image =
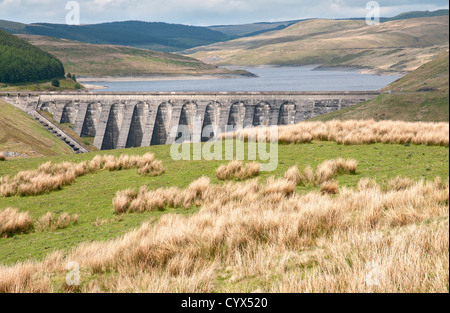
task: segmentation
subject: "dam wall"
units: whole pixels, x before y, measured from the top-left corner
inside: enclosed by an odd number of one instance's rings
[[[49,112],[57,122],[70,125],[80,137],[94,137],[94,146],[102,150],[170,144],[177,139],[170,136],[170,131],[182,125],[187,126],[193,131],[194,119],[200,120],[203,129],[207,126],[224,131],[229,127],[247,127],[263,125],[288,125],[298,123],[320,115],[339,110],[373,99],[380,93],[376,92],[290,92],[202,93],[99,93],[88,92],[84,93],[30,93],[0,94],[1,99],[17,106],[25,111],[40,110]],[[202,137],[203,142],[210,139],[214,134]]]

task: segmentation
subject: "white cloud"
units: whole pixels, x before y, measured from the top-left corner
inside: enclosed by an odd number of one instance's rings
[[[317,17],[328,18],[362,17],[366,15],[365,7],[368,0],[317,0],[313,2],[305,0],[79,0],[81,11],[81,23],[93,23],[110,21],[127,20],[159,21],[197,25],[206,25],[229,24],[309,18]],[[57,0],[0,0],[0,19],[22,22],[41,22],[64,23],[66,14],[65,5],[67,1]],[[427,1],[415,0],[398,0],[380,1],[382,16],[392,16],[402,12],[414,10],[433,10],[443,8],[448,8],[448,1],[440,0]]]

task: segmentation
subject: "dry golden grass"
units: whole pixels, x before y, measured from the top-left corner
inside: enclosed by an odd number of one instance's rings
[[[63,229],[69,227],[70,225],[77,224],[79,218],[77,214],[71,215],[67,213],[63,213],[59,215],[53,214],[52,212],[48,212],[38,220],[36,224],[36,228],[41,231]]]
[[[324,194],[329,194],[331,195],[336,194],[338,193],[339,185],[337,181],[333,180],[330,180],[323,182],[320,187],[320,191]]]
[[[256,162],[249,163],[244,166],[241,161],[233,160],[229,164],[220,166],[216,171],[216,175],[218,179],[223,180],[229,180],[236,179],[243,180],[255,177],[259,175],[260,171],[260,164]]]
[[[156,222],[150,221],[122,237],[112,241],[85,243],[65,255],[61,252],[52,253],[42,262],[22,263],[9,267],[0,267],[0,292],[50,292],[62,288],[49,280],[50,275],[65,276],[65,265],[70,261],[79,262],[82,273],[82,284],[78,289],[83,292],[210,292],[214,291],[235,292],[252,292],[256,290],[264,292],[448,292],[449,272],[449,222],[449,183],[438,179],[433,182],[417,181],[405,188],[386,190],[367,179],[362,180],[357,189],[341,188],[338,194],[332,196],[315,192],[295,194],[296,181],[271,178],[262,183],[255,179],[246,182],[212,185],[207,178],[202,177],[183,190],[171,188],[148,191],[146,187],[136,191],[130,190],[120,193],[125,210],[129,210],[133,202],[140,198],[140,210],[151,210],[157,207],[169,207],[177,204],[201,206],[199,212],[193,215],[165,214]]]
[[[20,212],[16,209],[8,208],[0,211],[0,237],[7,237],[15,234],[22,233],[30,232],[33,228],[33,221],[31,215],[27,212]]]
[[[305,186],[310,185],[320,185],[328,181],[333,180],[336,176],[344,174],[355,174],[357,169],[358,163],[356,160],[350,159],[346,160],[341,158],[337,158],[339,159],[327,160],[318,165],[317,169],[314,171],[311,166],[306,166],[303,171],[303,173],[300,172],[297,166],[290,167],[283,177],[287,180],[296,183],[296,185],[301,185]]]
[[[435,146],[449,146],[449,123],[436,123],[414,122],[390,121],[358,120],[354,120],[342,121],[334,120],[326,122],[303,122],[298,124],[278,127],[278,142],[284,144],[294,144],[309,143],[314,140],[323,141],[333,141],[341,144],[352,145],[380,143],[397,144],[411,144]],[[245,141],[258,139],[258,130],[259,129],[246,129],[230,134],[223,134],[224,138],[234,138]],[[270,131],[266,130],[266,140],[270,141]]]
[[[134,212],[141,213],[145,211],[163,210],[168,207],[178,207],[188,209],[195,205],[200,205],[206,195],[211,196],[210,183],[210,179],[206,177],[202,177],[191,183],[187,189],[182,190],[175,187],[165,188],[161,188],[153,191],[144,186],[137,191],[130,189],[123,191],[118,191],[115,198],[113,200],[113,206],[116,214],[122,214],[128,212]]]
[[[78,223],[78,214],[70,215],[67,213],[63,213],[59,215],[49,212],[34,222],[29,212],[20,212],[18,209],[8,208],[7,209],[0,211],[0,237],[7,237],[22,233],[27,233],[32,231],[35,229],[41,231],[63,229]]]
[[[78,163],[65,162],[60,164],[52,164],[50,161],[42,165],[36,170],[19,172],[15,177],[11,178],[7,176],[0,178],[0,197],[7,197],[19,195],[22,196],[33,196],[51,192],[60,189],[64,186],[72,184],[75,180],[78,177],[104,170],[116,171],[134,168],[138,169],[139,174],[143,175],[156,176],[161,175],[165,171],[160,160],[155,160],[153,154],[149,153],[142,156],[136,156],[122,155],[118,158],[108,155],[95,157],[90,161]]]

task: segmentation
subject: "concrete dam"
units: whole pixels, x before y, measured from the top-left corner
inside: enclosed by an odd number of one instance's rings
[[[27,112],[36,111],[46,111],[53,115],[53,119],[60,123],[69,123],[76,134],[82,137],[94,137],[94,146],[101,150],[105,150],[168,144],[172,143],[177,139],[169,135],[172,129],[183,125],[193,129],[194,119],[200,119],[202,127],[211,126],[225,131],[228,126],[239,127],[286,125],[298,123],[323,114],[349,107],[376,97],[379,92],[257,92],[235,93],[230,92],[216,93],[99,93],[88,92],[84,93],[30,93],[4,94],[0,96],[5,101],[15,105]],[[202,137],[203,142],[213,137],[212,133],[210,137]]]

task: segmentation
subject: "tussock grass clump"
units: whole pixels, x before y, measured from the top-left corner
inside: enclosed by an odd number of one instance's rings
[[[20,212],[18,209],[8,208],[4,210],[0,210],[0,237],[8,237],[16,234],[30,232],[33,228],[33,220],[31,216],[28,212]]]
[[[346,145],[355,145],[379,143],[394,144],[412,144],[434,146],[449,146],[449,123],[414,122],[392,121],[354,120],[342,121],[334,120],[326,122],[304,122],[294,125],[278,126],[278,143],[293,144],[310,143],[315,140],[320,141],[332,141]],[[244,129],[234,133],[224,134],[223,138],[235,138],[239,140],[248,141],[258,140],[258,133],[261,130],[256,129]],[[270,131],[265,131],[266,141],[270,141]]]
[[[315,186],[320,185],[328,181],[333,180],[336,176],[346,174],[355,174],[357,170],[358,163],[356,160],[350,159],[346,160],[341,158],[337,158],[339,159],[327,160],[318,165],[317,169],[315,170],[309,165],[305,167],[302,173],[299,170],[297,166],[291,167],[285,174],[285,179],[296,183],[297,185],[301,185],[306,186],[311,184]]]
[[[162,188],[155,190],[148,190],[146,186],[141,187],[138,191],[131,189],[123,191],[118,191],[115,198],[113,200],[113,206],[116,214],[122,214],[127,212],[136,213],[141,213],[145,211],[163,210],[170,207],[188,209],[195,205],[200,205],[204,199],[205,196],[211,196],[211,194],[206,192],[211,188],[210,179],[203,176],[189,185],[189,187],[183,190],[175,187],[166,188]]]
[[[356,160],[345,160],[341,158],[337,158],[339,159],[325,161],[318,166],[315,173],[315,184],[321,184],[325,182],[334,178],[335,176],[345,174],[355,174],[357,169],[358,163]]]
[[[260,164],[256,162],[249,163],[244,166],[241,161],[234,160],[226,165],[221,165],[216,171],[216,175],[218,179],[223,180],[230,180],[234,179],[243,180],[255,177],[259,175],[260,171]]]
[[[59,215],[53,214],[55,213],[48,212],[39,219],[36,224],[36,228],[41,231],[48,230],[54,230],[63,229],[78,223],[78,218],[79,218],[77,214],[71,215],[67,213],[63,213]]]
[[[159,160],[155,160],[151,162],[146,164],[138,169],[138,173],[141,175],[146,176],[158,176],[162,175],[165,171],[165,170],[162,164],[162,161]]]
[[[333,195],[338,193],[339,187],[339,183],[334,180],[330,180],[323,182],[320,187],[320,192],[321,190],[322,194],[328,194]]]
[[[284,176],[284,178],[288,181],[294,182],[297,185],[304,182],[302,182],[303,177],[300,172],[297,166],[293,166],[287,170]]]
[[[260,191],[267,195],[275,195],[280,198],[288,196],[294,193],[296,185],[294,182],[283,179],[277,179],[270,177],[265,184],[260,184],[255,180],[248,181],[248,184],[242,183],[234,183],[230,182],[224,185],[212,185],[208,177],[202,177],[193,182],[185,189],[180,189],[175,187],[165,188],[160,188],[156,190],[148,190],[146,186],[141,187],[138,191],[130,189],[123,191],[118,191],[113,201],[113,206],[116,214],[122,214],[128,212],[133,213],[141,213],[145,211],[163,210],[169,208],[180,208],[189,209],[195,206],[200,206],[207,201],[217,201],[217,203],[224,203],[233,199],[244,198],[248,192],[248,197],[256,196],[254,191]]]
[[[377,183],[374,179],[369,178],[365,177],[367,178],[362,178],[358,183],[357,189],[360,191],[373,190],[373,189],[378,190],[380,189],[379,185]]]
[[[7,197],[19,195],[22,196],[33,196],[48,193],[62,188],[73,183],[77,177],[95,173],[101,170],[117,171],[134,168],[138,169],[139,174],[143,175],[156,176],[164,173],[164,169],[161,161],[155,160],[153,154],[148,153],[142,156],[134,156],[122,155],[118,158],[108,155],[94,157],[91,161],[76,163],[64,162],[60,164],[53,164],[51,161],[41,165],[37,170],[25,171],[20,172],[13,178],[6,176],[0,178],[0,197]]]
[[[78,214],[70,215],[67,213],[63,213],[59,215],[49,212],[40,218],[39,218],[36,223],[28,212],[20,212],[18,209],[9,208],[0,211],[0,237],[8,237],[16,234],[32,232],[35,229],[41,231],[63,229],[78,223]]]
[[[0,292],[49,291],[52,287],[45,278],[52,274],[64,278],[66,260],[77,261],[90,280],[79,287],[81,292],[103,291],[116,292],[197,292],[230,291],[251,292],[258,288],[262,292],[448,292],[449,265],[448,261],[449,231],[448,183],[418,181],[405,189],[388,191],[378,188],[351,189],[342,187],[336,196],[314,192],[303,194],[295,193],[296,181],[272,178],[262,184],[255,179],[243,182],[212,185],[207,178],[202,177],[183,190],[185,200],[199,199],[200,210],[193,215],[165,214],[157,221],[150,221],[121,237],[111,241],[85,243],[64,256],[59,253],[52,254],[42,262],[19,264],[0,268]],[[177,190],[168,188],[152,191],[142,188],[138,191],[124,191],[123,195],[131,200],[161,197],[166,205],[173,205],[168,196]],[[265,279],[257,285],[235,283],[256,277]],[[217,280],[224,272],[228,273],[218,287]],[[41,275],[28,276],[33,270]],[[379,276],[369,276],[375,269]]]
[[[6,157],[4,153],[2,152],[0,152],[0,162],[5,161],[6,161]]]
[[[387,190],[393,190],[398,191],[407,189],[411,186],[415,184],[416,183],[412,180],[411,179],[398,176],[396,178],[392,179],[389,180],[387,184]]]

